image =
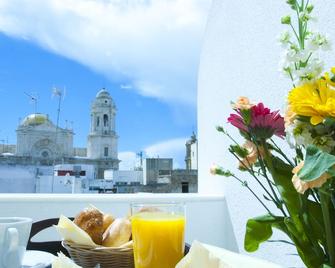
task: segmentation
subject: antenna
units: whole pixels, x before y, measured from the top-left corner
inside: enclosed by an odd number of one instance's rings
[[[60,98],[58,100],[57,119],[56,122],[56,127],[57,127],[56,131],[58,130],[59,124],[60,115],[61,109],[61,101],[64,100],[65,96],[65,86],[63,90],[63,91],[55,87],[53,87],[52,90],[52,97],[56,97]]]
[[[140,151],[140,152],[136,154],[140,161],[140,164],[139,169],[142,170],[143,170],[143,151]]]
[[[34,105],[34,113],[37,113],[37,104],[38,98],[36,94],[32,93],[28,94],[30,93],[24,92],[24,94],[30,98],[31,103],[35,104]]]
[[[53,87],[52,90],[52,97],[58,97],[58,101],[57,116],[56,124],[55,137],[55,143],[57,146],[58,134],[59,123],[61,108],[61,104],[63,93],[63,92],[55,87]],[[52,194],[54,190],[54,174],[52,177]],[[55,155],[53,161],[53,167],[55,164],[55,157],[57,156],[57,152],[55,152]]]

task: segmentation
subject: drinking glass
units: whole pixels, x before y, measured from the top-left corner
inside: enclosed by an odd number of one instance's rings
[[[132,233],[134,244],[134,252],[135,268],[174,268],[177,263],[181,260],[184,255],[185,211],[185,205],[181,203],[175,203],[145,204],[133,203],[131,206],[131,213]]]

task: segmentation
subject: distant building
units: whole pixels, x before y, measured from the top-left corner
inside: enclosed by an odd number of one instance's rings
[[[186,168],[188,170],[197,170],[198,168],[198,144],[197,139],[195,133],[193,133],[190,139],[186,143],[186,158],[185,156]]]
[[[64,129],[56,126],[50,121],[47,115],[43,114],[31,114],[24,118],[23,120],[16,130],[17,134],[17,139],[16,156],[27,156],[39,160],[42,165],[48,165],[52,164],[53,159],[68,157],[73,157],[73,131],[68,129]]]
[[[74,133],[72,129],[62,128],[53,124],[47,115],[38,113],[26,116],[20,123],[17,129],[17,145],[0,144],[0,192],[27,192],[50,193],[75,193],[82,192],[133,193],[140,192],[163,193],[180,193],[197,192],[198,186],[197,181],[197,140],[194,133],[186,143],[186,169],[173,170],[173,158],[143,158],[143,153],[138,153],[138,162],[134,170],[119,170],[118,147],[118,138],[115,125],[117,108],[107,89],[102,89],[97,94],[91,105],[90,115],[91,121],[87,141],[87,148],[73,148]]]
[[[73,141],[74,133],[72,129],[64,128],[55,125],[46,114],[37,113],[26,116],[20,123],[17,129],[17,145],[0,144],[0,165],[13,167],[5,174],[0,174],[0,192],[6,192],[6,187],[2,187],[2,182],[15,177],[15,165],[18,169],[22,167],[40,169],[45,166],[53,178],[52,167],[58,164],[68,164],[73,168],[79,165],[89,165],[94,167],[94,171],[90,173],[93,179],[104,179],[104,170],[118,170],[120,160],[118,160],[118,137],[115,127],[116,107],[111,96],[106,89],[102,89],[97,94],[91,105],[91,124],[88,136],[87,148],[73,148]],[[43,185],[42,179],[44,175],[39,175],[32,172],[32,180],[38,180],[39,185]],[[24,192],[27,188],[20,190],[20,183],[15,184],[18,192]],[[45,177],[45,183],[50,179]]]
[[[117,170],[119,169],[118,150],[118,136],[116,133],[115,127],[116,107],[108,91],[103,88],[97,95],[91,106],[91,123],[90,132],[88,136],[87,158],[94,159],[97,163],[98,168],[97,177],[99,178],[103,178],[105,170],[110,169]]]
[[[143,184],[143,171],[135,170],[105,170],[104,175],[105,180],[110,181],[114,181],[112,182],[116,185],[126,184],[127,185],[138,185]]]
[[[144,184],[148,185],[152,184],[163,183],[169,183],[171,182],[171,178],[173,167],[173,159],[171,158],[146,158],[144,161],[143,165],[144,179]]]

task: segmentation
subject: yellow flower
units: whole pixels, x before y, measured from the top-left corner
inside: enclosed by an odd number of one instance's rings
[[[232,107],[235,109],[248,110],[255,105],[251,103],[250,103],[249,99],[246,97],[242,97],[244,96],[240,97],[239,97],[236,103],[233,103]]]
[[[317,179],[313,181],[309,182],[302,181],[298,176],[298,173],[302,168],[304,164],[304,161],[301,161],[298,166],[295,167],[292,171],[292,172],[294,175],[292,178],[292,182],[294,186],[297,191],[298,192],[302,194],[308,189],[315,188],[317,187],[318,188],[322,186],[331,176],[327,173],[324,174]]]
[[[331,89],[328,84],[326,80],[322,78],[313,83],[307,83],[295,88],[290,91],[288,98],[290,110],[298,115],[310,117],[310,121],[312,125],[316,125],[322,122],[325,117],[335,117],[335,90]]]
[[[335,82],[331,79],[334,77],[335,73],[335,67],[332,67],[331,70],[331,74],[332,72],[331,76],[327,71],[324,75],[324,79],[325,79],[327,83],[333,87],[335,87]]]

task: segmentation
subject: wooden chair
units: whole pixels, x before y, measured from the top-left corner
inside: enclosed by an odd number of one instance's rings
[[[62,252],[67,256],[69,256],[68,252],[63,247],[61,244],[61,241],[53,241],[37,242],[33,242],[31,241],[34,236],[43,230],[58,224],[59,218],[49,218],[51,219],[47,219],[35,222],[32,225],[27,247],[27,250],[38,250],[48,252],[52,254],[57,255],[57,253],[61,251]],[[75,218],[68,218],[72,220]]]

